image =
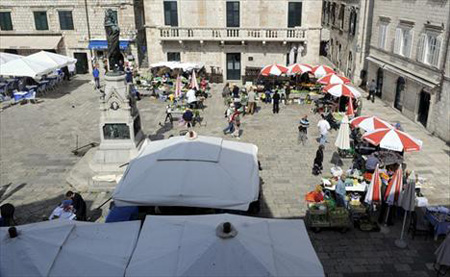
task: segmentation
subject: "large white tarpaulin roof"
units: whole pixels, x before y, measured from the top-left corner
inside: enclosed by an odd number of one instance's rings
[[[140,221],[135,221],[112,223],[87,223],[72,221],[57,220],[48,222],[17,226],[18,236],[14,238],[10,238],[7,227],[0,228],[0,276],[123,276],[126,268],[136,244],[140,228]]]
[[[286,220],[257,218],[226,214],[187,216],[147,216],[141,231],[137,246],[124,276],[270,276],[324,276],[323,268],[312,245],[305,227],[303,220]],[[235,237],[224,238],[218,237],[219,225],[227,221],[233,226]]]
[[[191,139],[181,136],[164,140],[149,142],[135,159],[131,161],[124,175],[113,194],[113,199],[118,206],[178,206],[212,208],[240,210],[248,210],[250,203],[257,200],[259,195],[259,175],[257,155],[257,147],[252,144],[223,140],[222,138],[201,136]]]

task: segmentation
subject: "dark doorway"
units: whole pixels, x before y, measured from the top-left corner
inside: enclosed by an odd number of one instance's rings
[[[420,98],[418,116],[418,120],[422,125],[426,127],[427,126],[428,112],[429,114],[430,98],[431,98],[430,94],[422,90],[420,94]]]
[[[74,58],[78,59],[77,60],[76,67],[76,73],[79,74],[85,74],[89,72],[88,60],[87,55],[86,53],[74,53]]]
[[[377,87],[376,96],[378,96],[380,98],[382,97],[383,81],[383,72],[382,68],[379,68],[377,72],[377,76],[376,83]]]
[[[405,88],[405,80],[403,77],[399,77],[397,81],[395,98],[394,105],[395,108],[401,111],[402,111],[403,102],[402,97],[403,92]]]
[[[241,61],[241,54],[239,53],[227,53],[227,80],[240,80],[241,66],[240,59]]]

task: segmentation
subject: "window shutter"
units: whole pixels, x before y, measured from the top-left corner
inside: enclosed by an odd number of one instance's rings
[[[419,40],[417,52],[417,60],[420,62],[424,62],[425,52],[424,54],[425,50],[426,34],[421,34]]]
[[[384,43],[385,39],[384,39],[386,31],[386,29],[385,25],[381,24],[380,23],[379,29],[378,46],[379,48],[384,49]]]
[[[434,53],[432,60],[432,65],[438,67],[439,65],[439,61],[441,42],[441,38],[436,38],[436,45]]]
[[[392,51],[396,54],[400,54],[400,52],[402,41],[402,32],[401,28],[397,28],[396,31],[395,36],[394,47],[394,51]]]
[[[414,39],[414,32],[411,30],[409,30],[408,35],[407,44],[406,48],[405,57],[409,58],[411,57],[412,47]]]

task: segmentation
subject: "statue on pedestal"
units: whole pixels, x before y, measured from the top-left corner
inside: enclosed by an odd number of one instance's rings
[[[108,46],[107,56],[109,62],[109,66],[113,71],[117,71],[117,67],[119,67],[121,59],[123,63],[123,58],[120,49],[119,44],[120,28],[119,28],[116,16],[112,9],[108,9],[105,13],[105,17],[104,24],[107,38]]]

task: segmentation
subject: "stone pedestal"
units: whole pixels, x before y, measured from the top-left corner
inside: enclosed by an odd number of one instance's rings
[[[116,185],[115,178],[121,175],[126,168],[126,164],[137,155],[139,143],[144,139],[144,135],[141,129],[141,125],[139,113],[135,100],[130,93],[130,88],[125,81],[125,74],[114,74],[104,76],[106,83],[104,96],[100,99],[100,108],[101,112],[99,125],[100,137],[101,140],[98,148],[91,149],[75,166],[70,173],[67,181],[72,185],[79,190],[105,190],[114,189]]]
[[[144,137],[141,128],[140,116],[134,99],[130,94],[129,87],[125,82],[125,74],[117,76],[105,76],[106,84],[104,98],[101,99],[100,104],[101,114],[99,128],[101,141],[98,149],[91,163],[91,167],[96,171],[114,171],[120,166],[127,163],[137,155],[137,146]]]

